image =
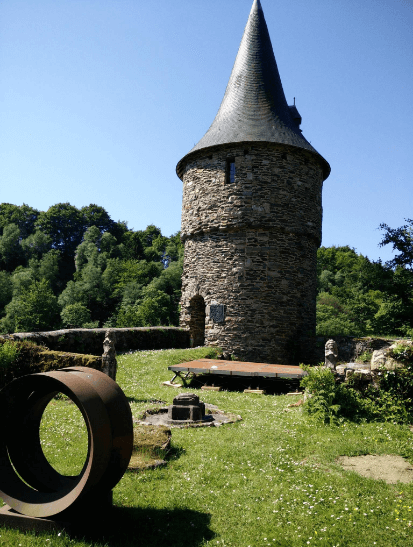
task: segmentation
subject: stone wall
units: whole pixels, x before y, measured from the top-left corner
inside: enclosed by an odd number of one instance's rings
[[[98,329],[69,329],[45,332],[27,333],[15,333],[11,335],[4,335],[0,338],[23,340],[32,340],[39,344],[43,344],[50,349],[54,350],[78,353],[84,353],[101,356],[103,352],[103,343],[107,329],[102,328]],[[190,338],[189,331],[174,327],[148,327],[146,328],[117,328],[111,329],[115,335],[115,348],[117,352],[133,350],[179,348],[190,348]]]
[[[358,357],[364,353],[373,353],[373,351],[389,347],[396,341],[392,339],[373,338],[369,337],[359,338],[347,336],[321,336],[316,338],[316,354],[315,359],[316,363],[324,363],[325,354],[324,352],[325,344],[330,337],[337,343],[338,349],[338,362],[346,362],[344,363],[354,362]]]
[[[185,253],[181,307],[181,326],[191,328],[194,296],[203,297],[206,309],[205,344],[222,347],[225,354],[231,354],[243,360],[274,363],[299,363],[314,347],[316,288],[316,254],[321,238],[321,192],[323,177],[322,167],[317,157],[309,152],[282,145],[261,143],[223,146],[192,155],[184,169],[183,182],[182,237],[185,243]],[[234,158],[236,169],[235,182],[231,183],[226,180],[227,161]]]

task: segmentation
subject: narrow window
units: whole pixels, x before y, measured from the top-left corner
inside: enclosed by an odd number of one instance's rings
[[[235,181],[235,171],[236,173],[235,164],[235,158],[229,158],[227,159],[226,172],[226,182],[229,183],[234,183]]]

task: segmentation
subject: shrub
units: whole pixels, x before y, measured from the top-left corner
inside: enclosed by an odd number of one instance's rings
[[[312,367],[300,366],[307,372],[307,376],[302,379],[301,384],[312,396],[306,401],[305,408],[309,414],[322,421],[332,423],[336,414],[339,410],[340,406],[334,403],[336,392],[336,387],[334,375],[331,369],[322,366],[316,367]]]
[[[301,380],[301,384],[311,395],[304,405],[304,409],[308,414],[321,421],[332,424],[339,419],[348,419],[356,422],[387,421],[398,423],[409,423],[413,416],[413,365],[394,371],[380,371],[379,385],[360,383],[355,375],[345,383],[338,383],[332,371],[324,367],[312,367],[300,366],[309,374]]]
[[[413,345],[404,343],[398,343],[396,347],[391,350],[390,354],[392,358],[405,364],[413,364]]]
[[[370,363],[373,355],[371,351],[365,351],[356,358],[356,362],[365,363]]]
[[[17,357],[19,353],[19,350],[15,344],[9,341],[7,341],[0,345],[0,368],[4,370],[5,369],[15,362]]]

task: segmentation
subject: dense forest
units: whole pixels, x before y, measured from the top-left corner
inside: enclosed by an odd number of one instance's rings
[[[0,207],[0,332],[19,332],[75,327],[123,327],[178,324],[183,254],[179,233],[166,238],[154,224],[138,231],[130,230],[124,221],[114,222],[104,208],[93,204],[79,209],[67,203],[55,204],[44,213],[26,205],[19,206],[3,203]],[[373,262],[349,247],[321,247],[318,252],[317,333],[328,335],[413,335],[413,221],[407,220],[405,226],[393,229],[384,224],[380,226],[384,234],[380,245],[391,244],[398,253],[390,263]]]
[[[177,324],[183,254],[179,234],[164,238],[159,229],[152,225],[141,231],[128,230],[126,222],[114,222],[103,207],[92,204],[79,209],[67,203],[55,204],[44,213],[25,205],[19,206],[3,203],[0,208],[0,332],[19,332],[75,327],[117,327]]]

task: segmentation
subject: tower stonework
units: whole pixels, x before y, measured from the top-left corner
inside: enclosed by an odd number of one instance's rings
[[[315,332],[316,306],[316,254],[321,242],[322,205],[321,200],[322,185],[330,171],[329,165],[304,138],[299,127],[301,119],[295,106],[287,106],[260,1],[254,1],[230,79],[219,111],[209,130],[197,145],[178,163],[177,172],[183,183],[183,200],[181,236],[185,246],[184,268],[182,282],[181,325],[190,329],[193,344],[219,346],[229,355],[248,361],[289,364],[311,357],[311,345]]]

